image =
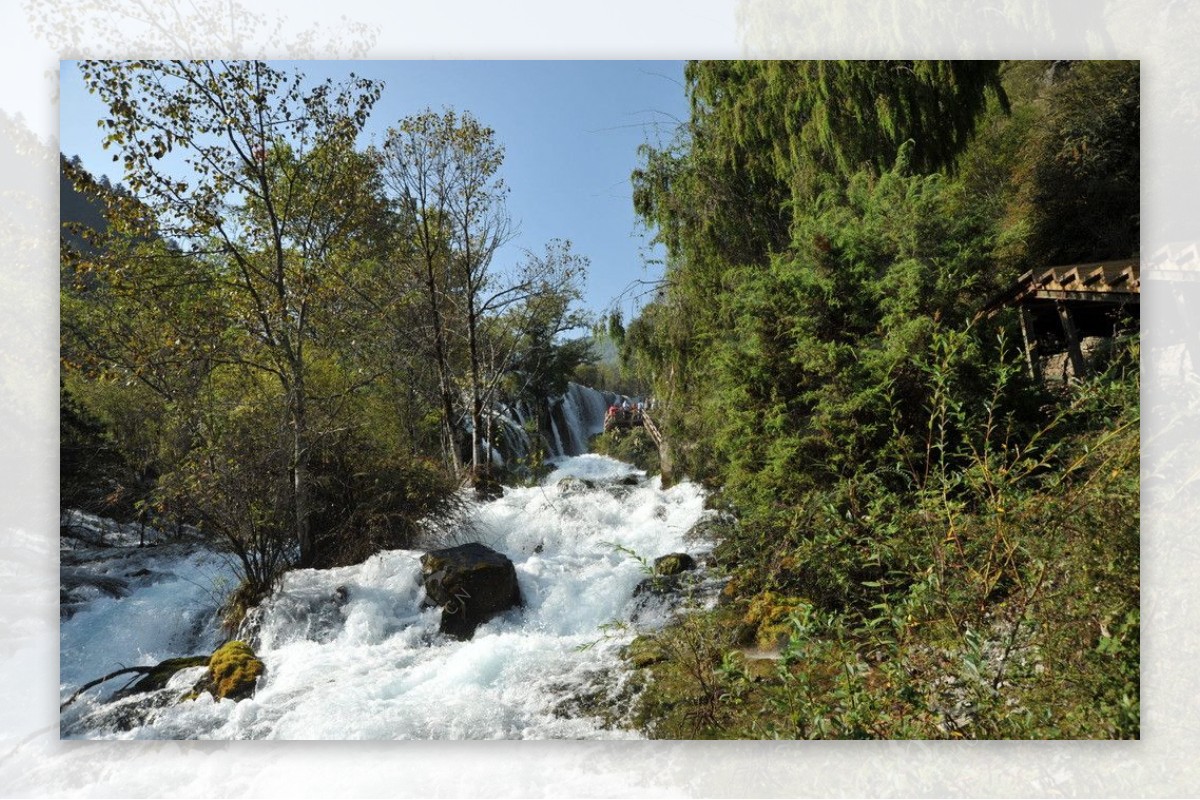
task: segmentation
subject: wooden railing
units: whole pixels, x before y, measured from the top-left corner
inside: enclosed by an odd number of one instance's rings
[[[660,457],[660,470],[663,489],[669,487],[674,481],[673,461],[669,444],[664,437],[661,432],[648,413],[643,409],[642,414],[642,425],[657,445]]]
[[[643,410],[641,416],[643,425],[661,451],[663,443],[663,438],[661,433],[648,413]]]

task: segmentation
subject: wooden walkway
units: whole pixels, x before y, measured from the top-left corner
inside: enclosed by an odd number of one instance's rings
[[[990,319],[1007,307],[1015,307],[1018,311],[1027,365],[1031,377],[1046,379],[1053,376],[1043,374],[1043,362],[1048,362],[1050,356],[1065,353],[1071,367],[1053,379],[1080,378],[1089,374],[1090,368],[1082,347],[1084,338],[1108,339],[1121,329],[1140,327],[1140,268],[1136,259],[1044,267],[1028,271],[1003,292],[991,299],[982,310]]]
[[[673,463],[670,446],[660,429],[646,409],[642,408],[630,409],[616,409],[612,406],[606,416],[604,426],[605,432],[616,430],[631,430],[639,426],[647,431],[659,451],[659,462],[663,489],[673,484]]]
[[[660,431],[648,413],[643,410],[641,416],[642,424],[661,451],[663,444],[663,437]]]
[[[642,416],[642,422],[643,426],[658,447],[660,459],[660,470],[662,487],[667,488],[674,482],[673,469],[673,462],[669,444],[649,414],[643,409]]]

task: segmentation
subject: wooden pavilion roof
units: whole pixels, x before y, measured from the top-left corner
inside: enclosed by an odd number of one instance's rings
[[[1127,259],[1045,267],[1027,271],[1007,289],[990,300],[985,307],[988,317],[993,316],[1006,306],[1023,304],[1035,300],[1060,300],[1115,303],[1136,302],[1140,291],[1140,272],[1138,259]]]

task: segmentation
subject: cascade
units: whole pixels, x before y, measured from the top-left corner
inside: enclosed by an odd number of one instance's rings
[[[554,471],[537,486],[507,489],[502,498],[477,504],[460,541],[480,541],[512,559],[524,604],[483,624],[468,642],[438,634],[439,609],[422,607],[420,550],[388,550],[350,568],[291,571],[258,612],[259,623],[250,643],[267,668],[254,694],[245,700],[215,700],[204,692],[196,700],[177,701],[203,673],[204,667],[183,670],[158,694],[108,702],[112,689],[95,688],[64,710],[61,729],[64,738],[180,738],[385,739],[460,738],[632,738],[638,734],[618,719],[595,717],[598,697],[628,711],[631,672],[619,654],[638,632],[662,626],[675,612],[672,599],[634,591],[646,577],[645,564],[663,554],[685,551],[701,556],[709,547],[686,536],[704,514],[704,490],[686,482],[667,489],[631,466],[601,455],[556,458]],[[144,584],[130,584],[126,597],[94,599],[61,623],[63,698],[87,680],[107,673],[120,664],[147,664],[182,654],[168,623],[206,606],[201,597],[219,591],[221,577],[204,574],[212,556],[193,553],[173,563],[159,557]],[[218,636],[211,618],[204,630],[189,635],[188,648],[212,645]],[[576,425],[589,425],[595,402],[575,393]],[[710,603],[719,584],[700,571],[695,580]],[[139,630],[149,608],[160,624]],[[191,594],[177,590],[188,581],[203,589]]]
[[[236,702],[203,694],[195,701],[173,702],[203,674],[204,667],[181,671],[155,698],[134,697],[110,702],[114,688],[96,688],[64,711],[61,728],[65,738],[629,738],[637,735],[625,726],[590,716],[579,703],[579,697],[621,697],[630,674],[619,653],[638,631],[660,627],[672,616],[674,599],[634,593],[654,557],[680,551],[702,554],[712,545],[684,538],[705,513],[703,489],[685,482],[664,491],[660,480],[612,458],[586,454],[589,438],[603,431],[606,408],[630,398],[571,383],[563,396],[550,400],[546,436],[554,469],[537,487],[508,488],[500,499],[472,503],[473,516],[453,541],[428,542],[429,548],[478,540],[513,560],[524,605],[483,624],[470,641],[453,641],[438,633],[439,609],[422,607],[421,550],[386,551],[350,568],[292,571],[259,610],[251,642],[268,671],[253,697]],[[63,694],[121,665],[153,664],[170,657],[209,652],[222,640],[216,606],[233,585],[231,568],[197,541],[138,551],[128,533],[104,553],[73,553],[68,560],[84,585],[118,587],[107,594],[81,593],[60,625]],[[524,422],[536,415],[524,403],[502,406],[494,424],[493,459],[523,458],[532,448]],[[712,603],[718,583],[701,572],[696,580],[702,596]],[[116,565],[133,577],[106,584]]]
[[[609,405],[632,399],[614,392],[602,391],[571,382],[564,394],[548,400],[547,429],[541,432],[548,453],[552,456],[572,456],[587,453],[589,438],[603,432],[605,413]],[[533,448],[523,423],[533,415],[522,403],[512,405],[502,405],[498,408],[497,423],[502,430],[495,444],[504,462],[525,457]]]

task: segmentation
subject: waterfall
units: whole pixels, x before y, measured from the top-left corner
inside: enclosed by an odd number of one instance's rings
[[[601,391],[571,382],[563,395],[551,398],[546,403],[547,428],[539,432],[549,455],[556,457],[581,455],[588,452],[590,438],[603,432],[605,414],[609,405],[618,404],[625,400],[633,402],[633,398],[607,391]],[[495,424],[499,432],[493,445],[504,463],[526,457],[534,448],[524,424],[527,420],[536,416],[522,401],[514,404],[501,404],[497,406]]]
[[[561,398],[557,398],[552,412],[552,420],[561,420],[562,427],[566,429],[566,435],[555,455],[578,455],[588,452],[588,443],[590,438],[603,432],[605,416],[608,406],[626,401],[633,402],[632,398],[612,392],[604,392],[574,383],[569,383],[567,391]]]

